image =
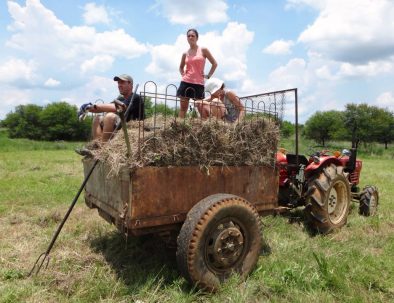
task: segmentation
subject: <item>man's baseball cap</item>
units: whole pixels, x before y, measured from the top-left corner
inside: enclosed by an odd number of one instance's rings
[[[128,81],[132,83],[133,83],[133,79],[130,75],[126,74],[122,74],[118,76],[115,76],[113,80],[116,81],[122,80],[124,81]]]

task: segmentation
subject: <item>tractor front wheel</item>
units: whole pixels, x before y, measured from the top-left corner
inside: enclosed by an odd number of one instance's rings
[[[362,215],[367,216],[372,216],[376,214],[378,205],[379,196],[377,188],[374,186],[365,186],[363,190],[360,197],[359,213]]]
[[[232,273],[237,273],[242,277],[247,276],[257,263],[261,246],[261,233],[260,220],[257,212],[252,204],[242,198],[228,194],[216,194],[203,199],[190,210],[178,236],[177,263],[182,275],[192,284],[211,292],[217,290],[221,282],[225,281]]]
[[[326,234],[341,227],[346,224],[349,212],[351,199],[351,193],[349,183],[343,172],[343,167],[332,164],[322,169],[320,173],[312,178],[308,183],[310,195],[307,199],[307,204],[306,211],[311,227],[315,230],[320,233]]]

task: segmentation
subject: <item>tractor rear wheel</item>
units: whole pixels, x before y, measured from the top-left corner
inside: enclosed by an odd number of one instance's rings
[[[216,194],[203,199],[190,210],[178,236],[177,261],[180,272],[189,282],[198,287],[211,292],[217,290],[221,282],[225,281],[232,273],[236,273],[243,277],[249,274],[256,264],[258,259],[261,246],[261,229],[259,216],[253,205],[240,197],[228,194]]]
[[[320,173],[311,179],[308,183],[309,188],[308,192],[312,193],[307,199],[307,204],[306,211],[311,227],[318,232],[325,234],[341,227],[346,224],[349,212],[351,199],[351,193],[349,183],[343,172],[343,167],[332,164],[322,169]]]
[[[361,215],[368,216],[372,216],[376,214],[377,210],[379,197],[377,188],[374,186],[365,186],[361,194],[360,199],[359,212]]]

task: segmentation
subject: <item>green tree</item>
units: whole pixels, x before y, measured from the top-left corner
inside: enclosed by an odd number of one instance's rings
[[[8,127],[8,133],[10,138],[24,138],[33,139],[37,140],[41,138],[42,134],[42,130],[40,118],[43,108],[40,106],[32,104],[26,105],[20,105],[16,107],[14,112],[9,113],[3,121],[3,126]]]
[[[372,133],[372,128],[373,112],[371,107],[367,104],[347,104],[344,114],[344,120],[345,126],[347,130],[347,139],[350,139],[352,143],[352,147],[358,147],[361,142],[368,142],[374,140]]]
[[[288,138],[294,134],[295,132],[295,125],[288,121],[283,121],[280,126],[281,137],[282,136],[284,138]]]
[[[371,139],[384,144],[386,149],[388,148],[388,144],[394,141],[394,114],[389,111],[385,109],[380,108],[373,106],[371,109],[371,123],[370,123],[372,127],[368,128],[371,130]]]
[[[175,114],[175,109],[174,109],[163,103],[158,103],[154,104],[151,99],[152,98],[146,97],[144,101],[145,110],[145,114],[147,118],[152,117],[155,113],[156,115],[160,114],[164,116],[174,116]]]
[[[90,121],[86,120],[82,122],[79,122],[76,116],[77,108],[65,102],[57,102],[48,105],[44,108],[40,116],[40,119],[43,130],[42,139],[51,141],[56,140],[66,140],[70,141],[79,140],[85,140],[89,137],[90,131]]]
[[[337,139],[343,128],[343,114],[339,111],[332,110],[332,111],[321,112],[319,111],[317,112],[306,121],[303,132],[305,137],[316,141],[324,146],[328,140]]]

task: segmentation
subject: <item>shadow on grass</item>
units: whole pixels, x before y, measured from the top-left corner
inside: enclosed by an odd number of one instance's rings
[[[280,214],[280,217],[281,216],[287,219],[289,224],[296,224],[302,227],[305,232],[311,237],[315,237],[319,234],[311,225],[309,221],[305,212],[304,208],[296,208],[294,209]]]
[[[127,239],[121,234],[117,232],[106,234],[92,240],[90,244],[95,251],[102,254],[110,265],[115,271],[118,277],[124,281],[126,285],[133,289],[139,289],[148,285],[152,282],[157,283],[159,280],[162,285],[171,285],[175,280],[179,279],[179,273],[177,269],[175,249],[168,248],[162,240],[158,237],[149,235],[140,237],[128,237]]]

